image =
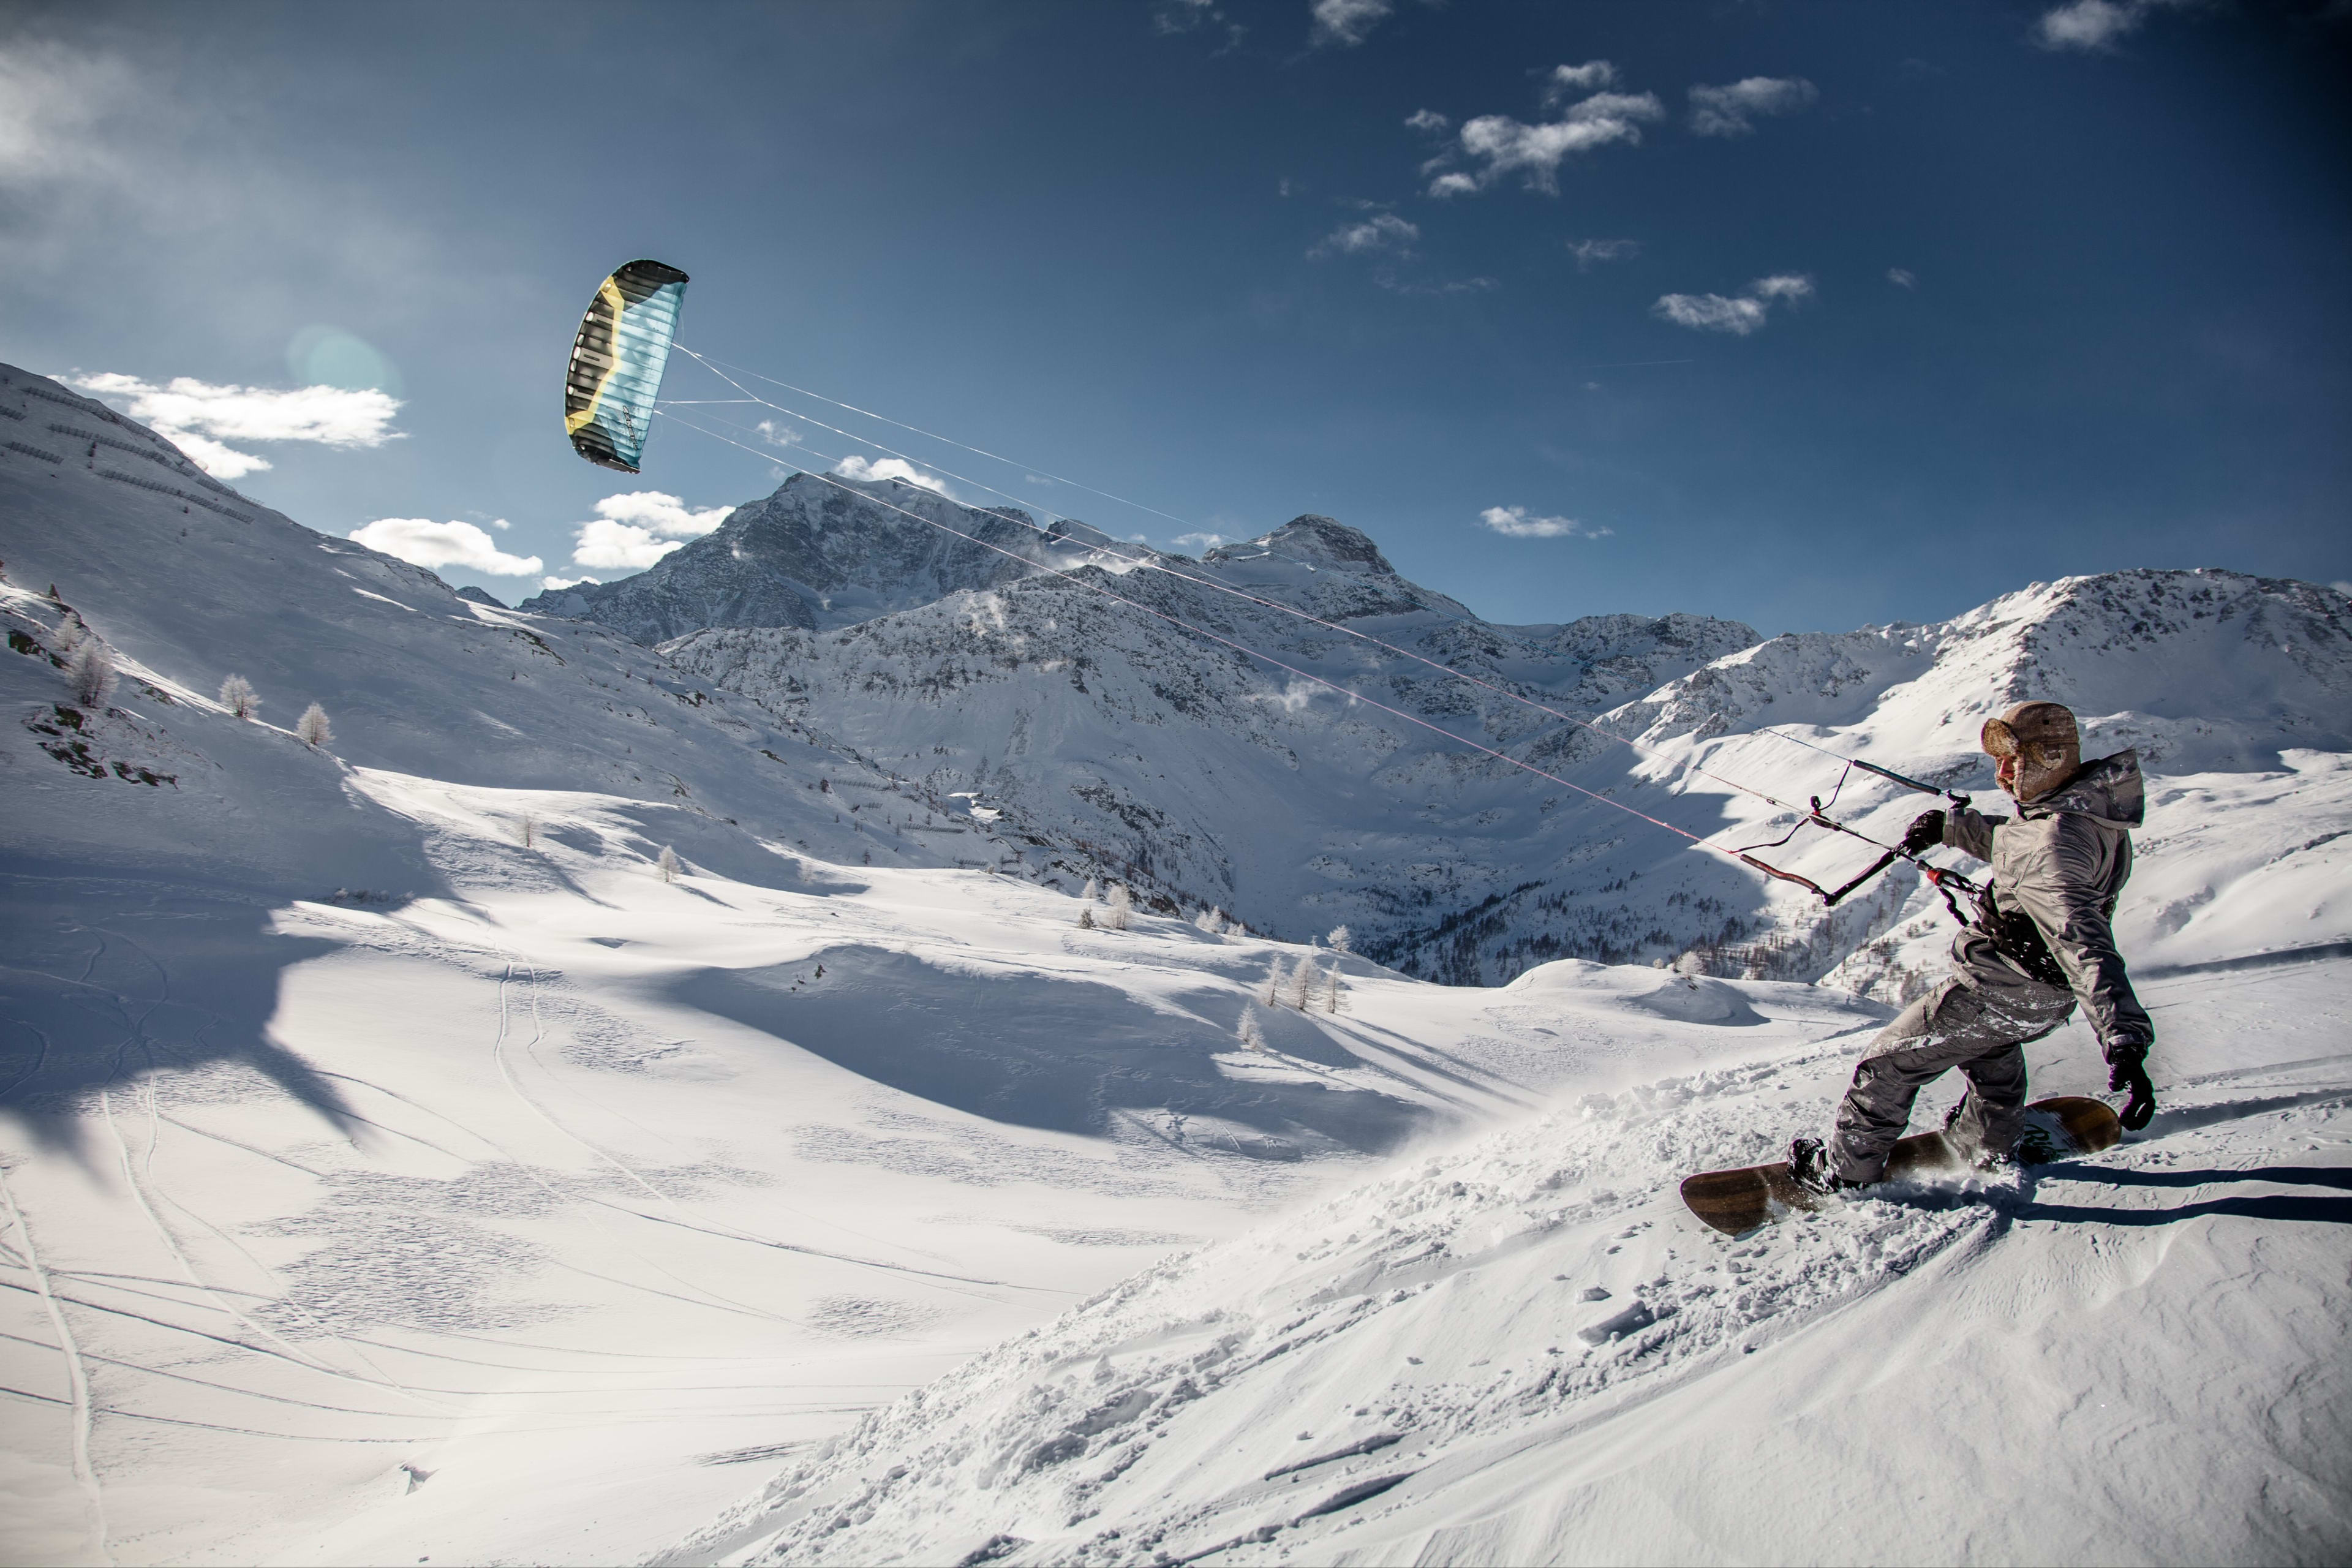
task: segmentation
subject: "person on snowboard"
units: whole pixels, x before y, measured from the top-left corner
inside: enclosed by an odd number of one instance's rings
[[[2012,1158],[2022,1135],[2027,1075],[2022,1047],[2061,1026],[2080,1002],[2098,1035],[2113,1089],[2131,1096],[2120,1120],[2135,1131],[2146,1125],[2156,1106],[2145,1063],[2155,1037],[2149,1017],[2134,994],[2111,931],[2112,915],[2132,865],[2130,829],[2143,821],[2143,784],[2135,751],[2083,763],[2074,713],[2056,702],[2029,700],[1984,723],[1981,748],[1998,760],[1997,781],[2018,803],[2017,819],[1990,818],[1966,807],[1925,812],[1911,824],[1902,847],[1911,856],[1945,845],[1991,863],[1993,872],[1975,921],[1954,942],[1955,972],[1880,1032],[1857,1067],[1828,1141],[1799,1137],[1790,1148],[1789,1173],[1799,1184],[1822,1194],[1877,1181],[1922,1086],[1955,1067],[1968,1079],[1968,1091],[1947,1122],[1947,1136],[1987,1163]]]

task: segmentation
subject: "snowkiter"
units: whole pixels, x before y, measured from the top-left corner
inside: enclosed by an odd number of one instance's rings
[[[1790,1147],[1789,1173],[1800,1184],[1822,1194],[1877,1181],[1923,1085],[1956,1067],[1969,1085],[1947,1125],[1947,1135],[1987,1163],[2013,1157],[2022,1132],[2027,1075],[2022,1046],[2056,1030],[2081,1005],[2099,1038],[2114,1090],[2131,1096],[2121,1118],[2127,1129],[2145,1127],[2155,1107],[2145,1063],[2155,1035],[2148,1016],[2134,994],[2112,932],[2113,912],[2132,865],[2130,829],[2143,821],[2143,784],[2135,751],[2083,763],[2074,714],[2058,703],[2029,700],[1985,722],[1982,749],[1998,760],[1998,784],[2019,803],[2016,819],[1988,817],[1966,807],[1925,812],[1910,825],[1903,847],[1915,855],[1945,845],[1991,863],[1993,873],[1974,921],[1954,942],[1955,973],[1912,1004],[1875,1037],[1855,1071],[1828,1141],[1800,1137]]]

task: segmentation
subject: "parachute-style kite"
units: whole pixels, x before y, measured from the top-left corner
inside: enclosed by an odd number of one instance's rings
[[[636,474],[689,275],[657,260],[638,259],[623,266],[602,283],[582,322],[572,354],[565,385],[565,426],[574,449],[591,463]]]

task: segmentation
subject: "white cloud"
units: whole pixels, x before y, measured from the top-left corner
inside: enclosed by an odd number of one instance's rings
[[[1530,516],[1528,508],[1520,506],[1486,508],[1480,514],[1482,524],[1496,532],[1517,538],[1599,538],[1610,535],[1613,531],[1607,528],[1592,528],[1563,516]]]
[[[572,561],[575,565],[618,570],[641,570],[652,566],[668,553],[684,546],[684,540],[662,541],[646,528],[604,518],[582,524],[576,531]]]
[[[1559,121],[1529,125],[1506,115],[1483,115],[1465,122],[1459,136],[1460,150],[1484,163],[1475,178],[1456,174],[1443,175],[1428,189],[1431,195],[1451,195],[1484,188],[1508,173],[1522,172],[1529,189],[1556,193],[1558,167],[1566,157],[1615,142],[1638,143],[1641,122],[1663,119],[1665,110],[1654,93],[1598,92],[1572,105]]]
[[[1756,299],[1732,298],[1712,293],[1695,295],[1676,293],[1661,297],[1654,305],[1654,311],[1673,323],[1688,328],[1726,331],[1747,336],[1765,325],[1766,306]]]
[[[1421,236],[1417,226],[1391,213],[1381,213],[1363,222],[1341,226],[1324,237],[1307,252],[1310,258],[1337,254],[1360,254],[1387,250],[1404,250]]]
[[[1173,543],[1199,552],[1213,549],[1226,542],[1226,536],[1217,532],[1201,531],[1175,536]]]
[[[1580,270],[1588,269],[1594,262],[1609,262],[1629,259],[1639,254],[1640,245],[1638,241],[1623,238],[1590,238],[1568,242],[1567,248],[1577,260]]]
[[[1548,76],[1543,102],[1548,107],[1580,93],[1588,93],[1614,85],[1618,76],[1612,61],[1597,59],[1577,66],[1557,65]]]
[[[1890,268],[1885,275],[1889,282],[1907,289],[1915,289],[1916,286],[1916,275],[1905,268]]]
[[[1419,132],[1433,133],[1444,132],[1450,128],[1451,120],[1444,114],[1426,109],[1421,109],[1402,121],[1409,128]]]
[[[247,473],[270,469],[274,465],[258,455],[244,452],[191,432],[155,426],[157,433],[163,436],[208,475],[226,481],[244,477]]]
[[[499,551],[488,533],[470,522],[385,517],[352,531],[348,537],[372,549],[433,571],[455,565],[489,575],[521,576],[541,573],[544,563],[538,556],[520,557]]]
[[[649,490],[610,496],[595,503],[594,509],[601,518],[638,527],[652,533],[684,538],[698,537],[715,531],[733,509],[723,506],[698,510],[688,508],[680,498],[662,492]]]
[[[1353,46],[1361,44],[1373,27],[1393,11],[1393,0],[1310,0],[1310,14],[1314,22],[1310,42]]]
[[[799,431],[781,425],[773,420],[762,420],[753,427],[764,443],[774,447],[787,447],[800,444],[803,437]]]
[[[1816,292],[1811,279],[1801,275],[1775,275],[1752,281],[1740,296],[1675,294],[1664,295],[1654,303],[1653,312],[1674,324],[1696,330],[1722,331],[1742,336],[1750,335],[1765,325],[1769,307],[1774,303],[1793,304],[1809,299]]]
[[[402,435],[388,427],[402,403],[386,393],[371,389],[351,390],[325,385],[277,389],[212,384],[180,376],[161,386],[124,374],[76,372],[58,378],[116,406],[172,441],[209,473],[226,479],[272,467],[267,459],[224,445],[226,441],[299,441],[343,448],[377,447]]]
[[[951,500],[955,499],[947,483],[935,476],[923,472],[902,459],[890,457],[870,461],[861,457],[852,456],[842,459],[832,470],[834,474],[852,480],[873,481],[895,479],[929,490]]]
[[[541,587],[543,591],[558,592],[582,584],[599,585],[601,581],[593,577],[584,576],[574,578],[563,578],[551,575],[542,578]]]
[[[2156,9],[2187,4],[2189,0],[2072,0],[2044,12],[2034,24],[2033,37],[2042,48],[2100,51],[2111,47],[2116,39],[2137,29]]]
[[[1694,133],[1704,136],[1738,137],[1754,132],[1753,119],[1792,112],[1811,105],[1820,96],[1814,85],[1803,78],[1753,77],[1733,83],[1717,86],[1696,85],[1688,89],[1692,109],[1690,126]]]

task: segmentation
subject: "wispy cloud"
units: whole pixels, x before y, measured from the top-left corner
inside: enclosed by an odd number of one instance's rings
[[[1906,289],[1916,289],[1916,276],[1906,268],[1897,267],[1888,268],[1885,276],[1890,282]]]
[[[1197,552],[1213,549],[1226,542],[1226,536],[1213,531],[1199,531],[1176,536],[1171,542]]]
[[[1406,250],[1421,237],[1419,226],[1391,213],[1381,213],[1361,222],[1342,226],[1322,238],[1307,253],[1311,259],[1335,255],[1349,255]]]
[[[1664,119],[1664,109],[1654,94],[1599,91],[1572,103],[1558,120],[1530,124],[1503,114],[1480,115],[1463,124],[1458,138],[1458,151],[1480,165],[1473,174],[1456,171],[1438,174],[1426,194],[1440,197],[1471,194],[1490,186],[1507,174],[1520,174],[1528,189],[1557,194],[1559,167],[1565,159],[1615,142],[1638,143],[1642,124]],[[1447,160],[1441,158],[1423,167],[1431,173]],[[1604,61],[1572,69],[1589,71]]]
[[[1483,276],[1444,281],[1414,280],[1401,279],[1391,269],[1383,268],[1373,273],[1373,280],[1378,287],[1397,294],[1413,296],[1452,297],[1488,292],[1500,287],[1496,279]]]
[[[1568,242],[1567,248],[1577,261],[1580,270],[1587,270],[1594,264],[1630,259],[1638,255],[1641,247],[1639,242],[1629,238],[1588,238]]]
[[[2036,22],[2032,36],[2042,47],[2055,50],[2103,51],[2113,47],[2116,40],[2138,28],[2154,11],[2187,5],[2190,0],[2073,0],[2044,12]]]
[[[763,443],[776,447],[787,447],[798,445],[803,441],[802,432],[772,419],[762,419],[753,428]]]
[[[489,575],[523,576],[541,573],[544,563],[539,556],[519,557],[499,550],[490,535],[467,521],[436,521],[425,519],[381,518],[350,532],[349,538],[373,550],[434,571],[455,565]]]
[[[1742,297],[1728,297],[1710,292],[1698,295],[1677,293],[1661,297],[1653,307],[1654,312],[1676,325],[1697,330],[1719,331],[1745,336],[1761,329],[1766,321],[1766,306],[1759,300]]]
[[[1688,89],[1692,109],[1689,126],[1694,133],[1704,136],[1736,137],[1752,134],[1756,118],[1791,113],[1808,107],[1819,98],[1818,89],[1806,79],[1754,77],[1719,86],[1695,85]]]
[[[1446,115],[1426,109],[1422,109],[1407,118],[1403,122],[1408,128],[1426,133],[1442,133],[1449,129],[1452,122]]]
[[[601,518],[639,527],[653,533],[683,538],[698,537],[711,532],[722,523],[732,509],[725,506],[702,509],[689,509],[680,498],[663,492],[649,490],[613,495],[596,502],[594,509]]]
[[[1810,278],[1800,275],[1776,275],[1754,280],[1741,295],[1729,297],[1715,293],[1695,295],[1679,293],[1662,296],[1653,307],[1654,313],[1675,324],[1694,330],[1720,331],[1746,337],[1764,327],[1771,304],[1795,304],[1811,297],[1815,291]]]
[[[210,384],[182,376],[161,386],[124,374],[76,372],[59,379],[117,406],[178,446],[206,472],[226,479],[273,467],[267,458],[226,446],[226,441],[309,442],[343,448],[372,448],[402,436],[388,426],[403,404],[384,392],[317,385],[289,390]]]
[[[1394,11],[1393,0],[1310,0],[1311,31],[1309,42],[1316,45],[1333,44],[1347,47],[1362,44],[1374,26]]]
[[[1152,12],[1152,24],[1155,31],[1167,36],[1179,36],[1191,33],[1206,26],[1212,26],[1223,30],[1225,44],[1215,53],[1222,54],[1238,46],[1247,30],[1244,25],[1234,22],[1214,0],[1168,0]]]
[[[872,461],[859,456],[850,456],[837,463],[831,472],[842,478],[861,481],[898,480],[933,492],[950,500],[956,499],[945,481],[897,458],[886,458]]]
[[[1611,535],[1614,531],[1605,527],[1593,528],[1564,516],[1531,516],[1528,508],[1522,506],[1496,506],[1484,509],[1479,515],[1483,525],[1498,533],[1516,538],[1598,538]]]

